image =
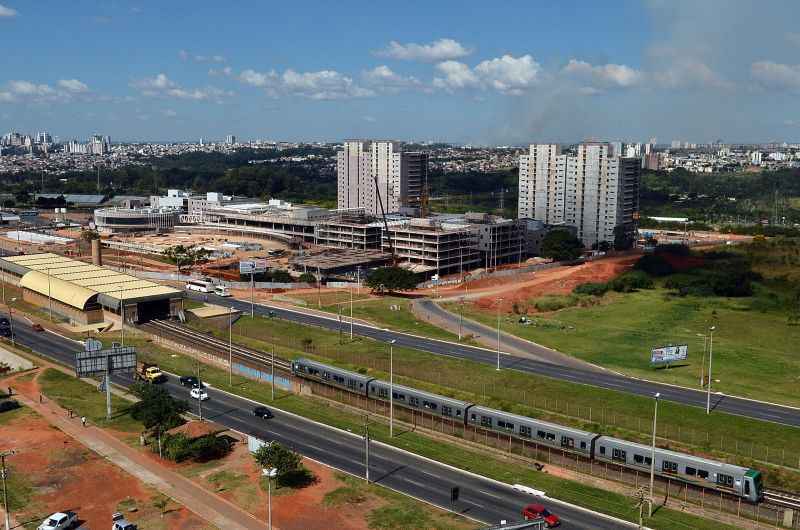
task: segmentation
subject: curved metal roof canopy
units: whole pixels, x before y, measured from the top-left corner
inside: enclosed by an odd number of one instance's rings
[[[29,271],[20,279],[20,286],[21,286],[44,296],[48,296],[55,300],[65,304],[82,310],[86,310],[86,305],[91,301],[96,301],[97,292],[78,286],[73,283],[65,281],[51,275],[36,271]]]

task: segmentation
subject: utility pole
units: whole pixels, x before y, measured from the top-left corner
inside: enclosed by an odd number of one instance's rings
[[[464,297],[461,297],[459,307],[459,327],[458,340],[460,341],[462,340],[463,320],[463,313]]]
[[[660,393],[656,393],[654,397],[655,399],[655,403],[653,421],[653,427],[651,451],[650,475],[649,510],[649,517],[652,517],[654,498],[654,479],[655,457],[656,430],[657,428],[657,419],[658,401],[660,397]]]
[[[393,339],[389,342],[390,356],[390,419],[390,438],[393,437],[393,346],[397,339]]]
[[[708,374],[707,397],[707,415],[710,414],[712,379],[712,370],[713,348],[713,333],[715,330],[715,326],[711,326],[709,329],[710,334],[709,347],[709,359]]]
[[[275,347],[273,342],[271,350],[271,401],[274,401],[275,397],[275,373],[274,369]]]
[[[502,298],[498,298],[497,301],[497,361],[496,370],[499,371],[500,369],[500,354],[501,356],[500,349],[501,342],[500,319],[500,305],[503,300]]]
[[[45,270],[47,271],[48,287],[48,301],[49,315],[49,319],[52,323],[52,305],[51,288],[50,271],[50,267]]]
[[[229,309],[229,386],[233,387],[232,386],[232,317],[233,309],[232,305]]]
[[[254,318],[254,270],[251,274],[251,318]]]
[[[707,342],[708,336],[705,334],[703,334],[704,344],[703,354],[701,366],[700,383],[701,390],[704,385],[705,371],[705,361],[707,350]]]
[[[369,442],[368,417],[365,416],[365,422],[364,426],[365,432],[365,478],[368,485],[370,481],[369,470]]]
[[[202,381],[200,377],[200,366],[199,353],[196,359],[197,365],[197,371],[198,391],[199,389],[198,398],[198,415],[201,422],[203,418],[202,415],[202,402],[203,386]]]
[[[8,504],[7,487],[6,481],[8,472],[6,468],[5,461],[6,458],[15,454],[15,450],[10,450],[6,451],[0,452],[0,478],[2,478],[3,497],[5,517],[5,530],[11,530],[10,519],[10,513]]]

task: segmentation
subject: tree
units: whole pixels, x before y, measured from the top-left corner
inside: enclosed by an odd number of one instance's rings
[[[141,399],[131,407],[131,414],[134,419],[141,421],[146,429],[153,429],[159,433],[185,423],[181,415],[189,409],[188,404],[184,401],[175,400],[163,387],[144,383],[137,383],[131,387],[131,392]]]
[[[633,247],[635,240],[635,233],[628,229],[623,225],[619,225],[614,228],[614,246],[615,250],[627,250]]]
[[[253,457],[257,464],[263,469],[276,468],[278,477],[294,472],[300,468],[301,456],[293,451],[276,442],[272,442],[262,446],[253,453]]]
[[[552,230],[544,237],[541,247],[541,256],[552,259],[556,261],[569,261],[574,260],[580,257],[583,251],[583,245],[579,239],[566,230]]]
[[[316,284],[317,280],[316,276],[311,273],[306,272],[302,274],[301,274],[299,278],[298,279],[299,282],[303,283]]]
[[[87,229],[81,231],[81,236],[80,234],[81,239],[87,242],[90,242],[97,239],[100,239],[100,235],[97,230]]]
[[[396,291],[410,290],[415,288],[418,282],[416,274],[409,270],[398,267],[384,267],[375,269],[368,274],[365,280],[365,285],[371,288],[373,292],[380,293]]]
[[[163,495],[159,495],[159,496],[155,498],[152,502],[153,506],[159,511],[161,518],[163,518],[167,508],[169,504],[169,498]]]
[[[211,253],[208,250],[194,246],[175,245],[164,250],[165,257],[172,263],[176,264],[179,274],[183,265],[193,265],[196,263],[205,261]]]

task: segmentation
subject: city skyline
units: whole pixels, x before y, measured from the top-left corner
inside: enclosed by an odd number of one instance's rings
[[[661,144],[677,138],[691,141],[762,142],[800,139],[800,115],[793,115],[792,101],[800,88],[800,66],[795,58],[800,47],[800,35],[790,27],[800,8],[788,3],[738,2],[734,9],[723,2],[620,2],[613,6],[509,4],[502,9],[474,4],[412,4],[400,13],[364,3],[345,10],[318,2],[301,11],[282,5],[219,13],[213,3],[181,3],[165,7],[149,2],[110,5],[88,2],[67,6],[44,6],[1,0],[0,28],[11,44],[0,81],[0,129],[63,131],[60,139],[86,137],[99,130],[121,140],[189,140],[236,137],[336,142],[349,137],[383,137],[491,145],[581,141],[588,138],[639,140],[657,136]],[[404,24],[412,18],[423,23]]]

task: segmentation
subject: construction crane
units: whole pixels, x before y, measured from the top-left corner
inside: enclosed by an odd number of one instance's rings
[[[384,224],[384,228],[386,232],[391,256],[390,261],[391,266],[396,266],[396,258],[391,236],[390,237],[388,223],[385,210],[383,205],[379,187],[377,175],[373,176],[377,198],[379,203],[380,209]]]

